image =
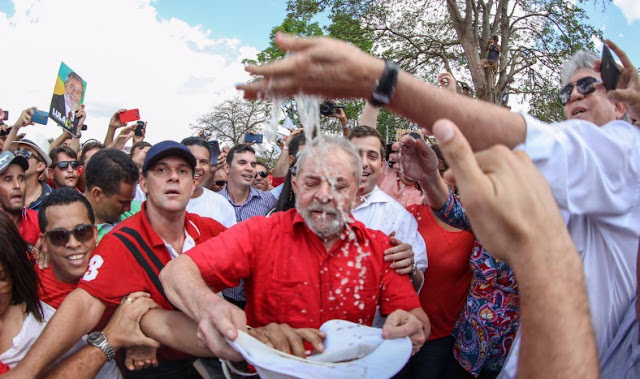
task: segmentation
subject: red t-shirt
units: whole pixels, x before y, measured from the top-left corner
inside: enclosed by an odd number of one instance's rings
[[[66,283],[61,281],[56,278],[51,266],[44,269],[35,268],[41,283],[39,290],[40,300],[56,309],[58,309],[60,305],[67,295],[77,287],[77,283]]]
[[[466,231],[447,231],[439,225],[429,206],[421,205],[412,205],[406,209],[412,213],[418,222],[418,230],[424,239],[429,256],[429,266],[425,274],[423,287],[420,293],[420,301],[425,312],[429,317],[431,325],[431,334],[427,340],[431,340],[451,335],[468,294],[472,275],[469,264],[470,256],[475,240],[474,235]]]
[[[40,232],[38,218],[38,212],[30,209],[24,208],[22,214],[21,221],[18,230],[20,235],[25,242],[35,247],[35,245],[40,235]]]
[[[142,267],[120,239],[116,236],[117,232],[123,228],[131,228],[138,232],[143,240],[155,254],[164,266],[172,259],[162,239],[151,227],[147,215],[145,202],[142,206],[141,211],[123,221],[112,231],[102,238],[91,259],[87,271],[78,284],[78,288],[82,289],[105,303],[109,317],[120,304],[121,299],[133,292],[142,291],[149,293],[152,299],[163,309],[173,310],[172,306],[168,301],[157,289]],[[201,217],[187,212],[184,226],[188,234],[193,238],[196,245],[202,243],[227,229],[213,219]],[[188,355],[166,348],[160,348],[159,353],[159,358],[170,360],[177,360],[186,359]],[[158,274],[160,274],[153,263],[147,259],[151,268]],[[136,241],[135,244],[145,257],[144,250]]]
[[[282,184],[283,184],[286,179],[286,176],[282,177],[272,177],[272,183],[273,187],[276,187]]]
[[[274,322],[288,324],[296,328],[306,327],[319,328],[326,320],[341,319],[368,325],[372,324],[377,304],[381,307],[381,314],[386,315],[397,309],[412,310],[420,307],[419,299],[408,277],[396,274],[383,259],[385,249],[390,246],[389,239],[384,233],[368,229],[360,222],[353,222],[340,240],[327,253],[321,241],[306,225],[296,209],[285,212],[278,212],[267,218],[259,216],[238,224],[229,230],[186,253],[198,266],[206,283],[217,290],[234,287],[244,278],[247,303],[245,310],[248,326],[259,327]]]

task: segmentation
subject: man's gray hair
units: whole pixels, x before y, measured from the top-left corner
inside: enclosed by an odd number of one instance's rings
[[[79,75],[74,72],[71,72],[67,77],[64,83],[66,85],[71,79],[75,79],[81,82],[82,87],[84,87],[84,83],[82,79]]]
[[[323,135],[315,138],[302,151],[298,153],[298,173],[302,170],[309,159],[311,163],[324,164],[329,153],[337,149],[342,150],[348,154],[351,167],[357,184],[360,184],[362,176],[362,165],[358,148],[350,141],[343,137]]]
[[[562,69],[561,76],[563,86],[567,85],[571,77],[577,70],[582,69],[593,69],[596,60],[601,58],[595,53],[588,51],[583,50],[579,50],[564,64]]]

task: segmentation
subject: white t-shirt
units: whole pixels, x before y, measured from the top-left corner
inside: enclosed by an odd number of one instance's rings
[[[206,217],[214,219],[224,226],[228,228],[236,224],[236,220],[235,211],[232,205],[221,195],[203,187],[203,192],[199,197],[190,199],[186,208],[187,212],[196,214],[202,217]]]
[[[559,208],[569,214],[567,227],[576,248],[583,262],[586,286],[591,315],[603,378],[625,376],[617,370],[623,367],[610,362],[631,361],[629,344],[631,339],[618,335],[628,333],[623,321],[635,311],[633,305],[637,288],[636,269],[640,224],[640,132],[638,128],[624,121],[612,121],[601,127],[587,121],[571,120],[550,125],[525,115],[527,129],[525,143],[519,147],[527,153],[549,183]],[[520,339],[518,332],[499,378],[512,378],[516,376]]]
[[[54,308],[43,302],[41,304],[44,318],[44,322],[38,322],[31,312],[28,314],[24,321],[20,332],[13,339],[13,346],[8,350],[0,354],[0,361],[13,369],[25,356],[40,335],[55,312]],[[123,378],[114,360],[103,365],[96,378],[106,379]],[[72,354],[86,346],[86,340],[87,336],[85,334],[60,360]]]

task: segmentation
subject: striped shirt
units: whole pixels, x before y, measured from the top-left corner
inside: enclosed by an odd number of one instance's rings
[[[269,192],[258,190],[250,186],[249,196],[243,204],[237,204],[232,201],[227,190],[228,184],[218,193],[225,197],[234,208],[237,222],[241,222],[255,216],[265,216],[271,209],[275,207],[277,200],[275,196]],[[246,301],[244,290],[243,281],[236,287],[226,289],[222,291],[223,295],[234,300],[241,301]]]

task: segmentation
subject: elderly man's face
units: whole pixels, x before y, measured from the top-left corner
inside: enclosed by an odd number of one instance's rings
[[[65,85],[65,92],[64,96],[69,104],[74,107],[80,102],[82,96],[83,88],[82,82],[76,78],[72,78],[67,81]]]
[[[609,100],[603,87],[595,90],[592,94],[582,95],[577,89],[576,82],[581,79],[587,77],[593,77],[601,82],[601,75],[592,69],[579,69],[569,78],[569,83],[574,85],[571,95],[570,101],[564,107],[566,117],[569,119],[579,119],[591,122],[599,126],[602,126],[609,122],[621,118],[623,114],[623,107],[621,103],[615,103]]]
[[[297,175],[291,179],[296,192],[296,207],[311,230],[322,239],[328,239],[335,236],[342,231],[346,223],[359,187],[358,183],[350,163],[351,159],[347,153],[339,149],[334,149],[325,155],[325,159],[307,159],[303,167],[299,166]]]

